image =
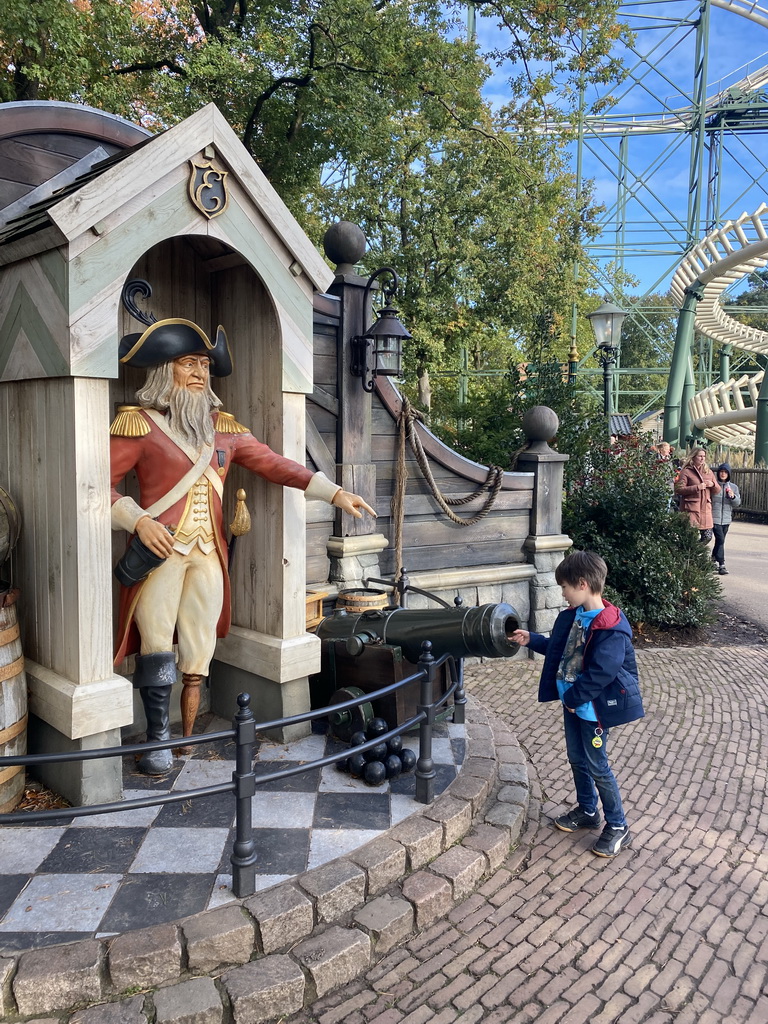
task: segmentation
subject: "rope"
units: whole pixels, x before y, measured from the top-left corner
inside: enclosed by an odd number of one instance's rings
[[[391,504],[391,513],[395,528],[395,552],[397,571],[402,569],[402,536],[407,472],[405,461],[406,437],[410,444],[418,465],[431,490],[433,496],[442,510],[452,522],[459,526],[466,527],[476,524],[489,514],[497,498],[503,479],[503,470],[497,466],[490,466],[485,482],[472,493],[459,498],[449,498],[442,494],[433,476],[415,424],[420,415],[412,407],[408,399],[403,397],[399,424],[398,447],[395,488]],[[464,518],[455,514],[449,506],[460,506],[470,503],[485,492],[489,492],[483,508],[472,517]]]

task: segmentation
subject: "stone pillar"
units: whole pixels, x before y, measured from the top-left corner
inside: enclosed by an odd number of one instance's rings
[[[364,308],[364,294],[368,279],[355,273],[354,266],[366,251],[366,238],[359,226],[342,220],[329,228],[324,237],[325,254],[337,265],[335,281],[328,292],[341,298],[341,317],[337,346],[337,390],[339,405],[337,432],[337,483],[347,490],[357,493],[376,509],[376,471],[371,452],[372,394],[363,390],[362,379],[350,374],[352,340],[371,326],[372,310]],[[389,540],[376,532],[376,522],[370,515],[356,520],[337,511],[333,536],[329,540],[327,548],[331,567],[329,579],[341,589],[361,587],[364,576],[380,577],[379,552],[387,546]]]
[[[553,450],[547,442],[556,435],[559,422],[554,411],[544,406],[538,406],[526,411],[521,424],[529,443],[527,447],[518,457],[516,470],[534,473],[533,507],[531,511],[529,535],[524,543],[529,562],[535,567],[536,573],[530,580],[530,613],[528,628],[533,631],[547,634],[563,605],[562,593],[555,579],[555,569],[572,543],[571,539],[562,533],[562,505],[564,464],[570,457]]]

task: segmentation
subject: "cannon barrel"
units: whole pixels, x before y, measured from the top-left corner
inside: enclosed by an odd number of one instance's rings
[[[422,641],[429,640],[432,644],[432,653],[436,658],[448,653],[456,657],[482,657],[495,658],[512,657],[520,646],[511,640],[511,635],[519,626],[519,616],[510,604],[500,603],[468,608],[411,609],[403,608],[365,611],[359,614],[350,614],[341,608],[322,620],[315,633],[323,640],[346,640],[349,654],[361,654],[367,644],[382,643],[399,647],[408,661],[417,662],[420,656]]]

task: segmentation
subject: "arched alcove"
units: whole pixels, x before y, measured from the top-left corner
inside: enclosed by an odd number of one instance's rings
[[[125,280],[144,279],[152,286],[152,296],[141,304],[159,320],[178,317],[194,321],[213,339],[219,323],[225,328],[232,354],[234,371],[228,378],[213,378],[212,385],[227,411],[261,440],[281,452],[284,440],[276,414],[282,402],[281,333],[275,306],[261,278],[240,254],[224,243],[210,237],[192,235],[169,238],[153,246],[133,266]],[[275,553],[283,548],[274,534],[283,520],[272,499],[279,488],[236,466],[227,479],[224,498],[225,525],[231,522],[238,487],[245,490],[254,528],[239,539],[232,567],[232,622],[239,627],[274,636],[295,635],[303,631],[303,618],[298,619],[284,603],[271,597],[267,580],[280,568],[271,564]],[[135,403],[135,392],[144,383],[145,371],[121,366],[118,378],[110,384],[110,403],[113,414],[120,405]],[[122,307],[118,312],[118,337],[141,330],[142,326]],[[113,538],[113,557],[116,562],[125,547],[125,536],[119,533]],[[297,535],[294,541],[295,557],[303,560],[303,536]],[[134,481],[126,480],[127,491],[137,498]],[[120,669],[128,675],[133,668],[129,659]],[[303,592],[298,608],[303,611]]]

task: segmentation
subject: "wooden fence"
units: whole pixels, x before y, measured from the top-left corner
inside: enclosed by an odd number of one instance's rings
[[[739,488],[742,500],[740,511],[749,513],[762,514],[768,515],[768,469],[762,468],[758,469],[734,468],[731,475],[733,481]]]

